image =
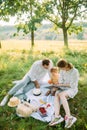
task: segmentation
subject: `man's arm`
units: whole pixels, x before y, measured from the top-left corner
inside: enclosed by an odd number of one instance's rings
[[[33,81],[34,85],[35,83],[36,88],[40,88],[40,86],[37,80]]]
[[[38,72],[38,61],[36,61],[36,63],[35,61],[28,72],[28,75],[31,79],[31,81],[35,81],[36,79],[36,75]]]

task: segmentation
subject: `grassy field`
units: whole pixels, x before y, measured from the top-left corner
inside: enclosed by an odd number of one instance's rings
[[[46,41],[38,40],[40,41],[35,41],[35,44],[34,51],[51,51],[60,52],[58,51],[62,49],[64,44],[63,41],[48,41],[50,40]],[[1,41],[2,45],[2,49],[5,50],[15,50],[13,49],[20,50],[30,50],[31,45],[31,41],[27,40],[3,40],[5,41]],[[85,39],[84,41],[78,40],[69,40],[69,47],[70,49],[81,50],[87,50],[87,42]]]
[[[63,46],[63,42],[53,41],[35,41],[35,46],[33,50],[34,51],[30,50],[30,41],[23,41],[5,40],[7,41],[2,41],[2,49],[0,49],[0,102],[2,99],[11,87],[13,86],[12,81],[17,80],[22,78],[29,69],[33,63],[34,61],[45,58],[46,57],[51,58],[54,63],[56,66],[56,62],[61,58],[64,58],[73,63],[75,67],[79,70],[80,75],[79,86],[79,91],[75,98],[70,100],[69,102],[71,111],[72,114],[77,117],[78,120],[77,121],[70,129],[71,130],[86,130],[87,128],[87,41],[69,41],[70,43],[70,49],[66,50]],[[3,107],[0,107],[0,130],[65,130],[64,125],[64,123],[59,124],[54,127],[49,127],[48,124],[34,119],[30,117],[24,119],[17,116],[16,116],[15,112],[15,108],[9,108],[7,105]],[[63,115],[64,115],[64,111],[62,108],[61,113]]]

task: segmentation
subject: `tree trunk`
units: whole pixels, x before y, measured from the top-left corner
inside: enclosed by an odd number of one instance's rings
[[[63,29],[63,33],[64,41],[64,46],[68,48],[68,38],[67,29]]]
[[[1,44],[1,40],[0,43],[0,50],[2,48]]]
[[[34,45],[34,30],[32,30],[31,33],[31,47],[35,46]]]

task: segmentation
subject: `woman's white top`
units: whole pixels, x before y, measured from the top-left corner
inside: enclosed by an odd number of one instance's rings
[[[33,81],[37,80],[38,81],[44,78],[44,76],[48,73],[50,76],[50,70],[53,66],[53,64],[51,60],[50,59],[50,64],[48,69],[45,69],[42,64],[42,60],[41,60],[34,62],[34,63],[31,67],[31,68],[27,74],[31,79],[31,81]]]
[[[70,89],[71,90],[76,94],[78,91],[78,86],[79,74],[78,70],[76,68],[72,68],[72,69],[68,71],[62,70],[60,70],[59,79],[59,83],[64,84],[69,84],[70,86],[69,90]]]

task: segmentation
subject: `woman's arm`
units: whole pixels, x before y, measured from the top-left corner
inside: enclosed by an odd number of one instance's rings
[[[79,73],[77,69],[75,69],[72,74],[71,80],[70,83],[70,87],[73,89],[77,89],[78,85],[79,75]]]

